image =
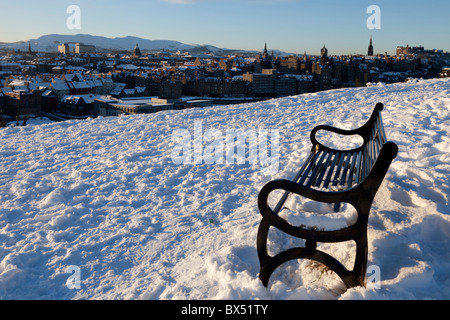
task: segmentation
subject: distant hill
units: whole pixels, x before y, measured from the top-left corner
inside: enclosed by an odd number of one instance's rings
[[[11,47],[15,49],[26,50],[28,49],[28,43],[30,43],[33,50],[44,51],[57,51],[58,44],[67,43],[79,43],[94,45],[99,49],[126,50],[132,50],[137,43],[142,50],[160,50],[164,49],[171,50],[186,50],[194,48],[197,45],[188,45],[177,41],[165,40],[149,40],[132,36],[113,38],[109,38],[101,36],[96,36],[85,34],[70,35],[52,34],[42,36],[36,39],[31,39],[27,41],[22,41],[14,43],[3,43],[2,46]]]
[[[0,48],[8,48],[27,51],[30,43],[32,50],[43,52],[56,52],[59,45],[65,43],[74,44],[79,42],[84,44],[95,45],[100,50],[122,50],[131,51],[138,43],[140,50],[150,50],[187,51],[199,53],[211,52],[215,54],[232,54],[248,52],[258,52],[256,51],[247,51],[236,49],[219,48],[211,45],[187,44],[178,41],[170,40],[151,40],[132,36],[112,38],[101,36],[97,36],[86,34],[69,35],[53,34],[42,36],[36,39],[30,39],[26,41],[22,41],[11,43],[0,42]],[[274,52],[279,55],[286,55],[286,53],[276,50]]]

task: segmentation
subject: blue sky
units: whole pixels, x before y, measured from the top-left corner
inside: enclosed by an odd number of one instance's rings
[[[422,45],[429,49],[442,49],[450,52],[450,0],[342,0],[181,0],[72,0],[8,1],[2,0],[0,15],[0,41],[11,42],[36,38],[42,35],[55,33],[66,34],[74,34],[81,33],[111,37],[136,36],[154,40],[177,40],[185,43],[208,44],[220,47],[240,49],[262,49],[266,41],[269,49],[277,49],[288,52],[318,54],[324,43],[332,54],[366,53],[370,37],[373,36],[375,53],[394,53],[397,45]],[[81,10],[81,30],[69,30],[66,25],[66,21],[69,16],[66,12],[68,5],[78,5]],[[371,5],[378,5],[381,10],[381,30],[368,30],[366,23],[370,16],[366,9]]]

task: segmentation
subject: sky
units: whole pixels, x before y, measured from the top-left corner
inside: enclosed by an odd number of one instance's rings
[[[450,0],[444,0],[277,0],[78,0],[58,0],[22,1],[0,0],[0,42],[13,42],[34,39],[46,34],[87,34],[110,37],[136,36],[152,40],[174,40],[189,44],[207,44],[223,48],[238,49],[253,49],[262,50],[266,41],[269,50],[280,50],[291,53],[319,54],[321,48],[325,45],[331,54],[345,54],[366,53],[372,35],[375,53],[395,53],[395,48],[400,45],[423,46],[427,49],[442,49],[450,52]],[[67,26],[68,15],[67,8],[71,5],[77,5],[80,9],[80,29],[69,30]],[[379,16],[375,11],[366,12],[371,4],[379,7]],[[379,21],[379,29],[368,29],[368,19],[373,27]]]

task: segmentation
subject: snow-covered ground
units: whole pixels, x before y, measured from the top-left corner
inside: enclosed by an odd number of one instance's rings
[[[450,219],[449,196],[450,150],[450,79],[433,80],[328,91],[249,104],[163,112],[156,114],[37,124],[0,129],[0,299],[434,299],[450,299]],[[304,260],[287,262],[273,274],[269,288],[265,288],[258,279],[259,265],[256,252],[256,233],[261,217],[257,209],[257,195],[262,185],[275,178],[291,178],[310,150],[309,132],[317,124],[328,124],[348,129],[358,127],[366,121],[377,101],[385,104],[383,116],[388,138],[399,144],[399,153],[375,199],[369,221],[369,266],[381,279],[368,287],[345,290],[338,277],[317,264]],[[192,134],[200,122],[203,132],[211,128],[222,134],[231,129],[279,129],[279,172],[265,176],[260,163],[175,164],[172,154],[178,142],[171,137],[180,128]],[[332,253],[346,265],[352,265],[353,243],[319,244],[324,251]],[[274,253],[298,242],[273,230],[270,234],[269,250]],[[304,210],[309,216],[312,208],[321,209],[304,202]],[[333,136],[331,141],[341,147],[346,143]]]

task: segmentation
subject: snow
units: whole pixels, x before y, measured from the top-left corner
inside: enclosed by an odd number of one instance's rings
[[[25,127],[9,127],[0,129],[0,286],[0,299],[149,299],[153,300],[282,299],[450,299],[450,220],[449,197],[450,147],[450,79],[435,79],[387,85],[334,90],[240,105],[165,111],[154,114],[58,122],[32,121]],[[369,221],[369,270],[381,280],[362,287],[345,290],[338,277],[316,263],[306,260],[288,262],[274,272],[267,290],[258,279],[259,265],[256,252],[256,234],[261,217],[257,208],[257,194],[264,184],[275,178],[292,178],[310,150],[309,132],[317,124],[327,124],[348,129],[358,127],[366,121],[377,101],[385,103],[383,118],[388,138],[399,145],[399,154],[392,164],[373,204]],[[260,163],[208,164],[174,164],[171,155],[176,143],[171,138],[174,131],[184,128],[193,134],[195,122],[202,120],[203,130],[214,129],[224,133],[228,129],[278,129],[280,134],[279,171],[273,175],[263,175]],[[320,249],[333,254],[347,266],[352,264],[354,243],[318,244]],[[269,234],[269,250],[272,254],[297,245],[301,242],[272,229]],[[303,211],[299,216],[313,219],[328,208],[304,200],[294,203],[290,209]],[[346,207],[340,218],[324,222],[338,228],[351,223],[352,207]],[[80,287],[68,284],[77,269],[80,277]],[[330,143],[341,146],[347,143],[334,136],[329,136]]]

